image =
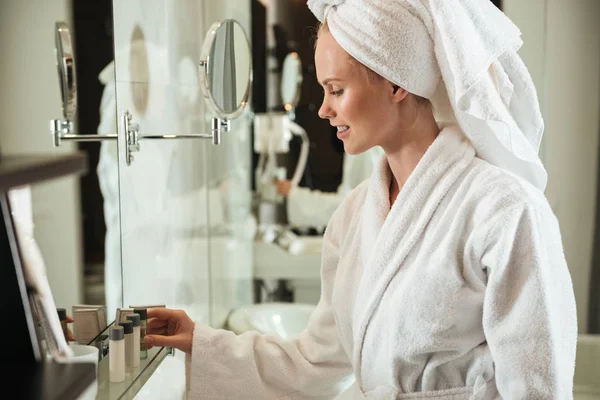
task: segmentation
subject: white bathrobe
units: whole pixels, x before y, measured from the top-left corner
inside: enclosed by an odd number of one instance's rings
[[[412,399],[417,398],[454,399],[571,399],[577,331],[573,286],[563,253],[558,223],[543,193],[527,182],[476,157],[473,148],[456,127],[445,127],[413,171],[390,211],[388,198],[391,173],[384,157],[369,181],[358,186],[335,212],[325,233],[321,272],[322,296],[306,330],[289,340],[255,333],[235,334],[201,325],[196,325],[188,379],[191,399],[281,399],[334,398],[336,386],[344,377],[357,380],[341,397],[345,399]]]

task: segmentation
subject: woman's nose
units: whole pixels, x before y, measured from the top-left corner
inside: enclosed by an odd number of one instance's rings
[[[324,100],[318,112],[319,117],[323,119],[332,119],[333,117],[333,111],[326,101]]]

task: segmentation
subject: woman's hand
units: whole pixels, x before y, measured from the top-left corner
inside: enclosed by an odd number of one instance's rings
[[[275,180],[274,184],[275,184],[277,191],[280,195],[287,197],[291,189],[291,181],[289,180]]]
[[[149,319],[145,341],[149,349],[155,346],[165,346],[175,348],[191,355],[193,337],[193,333],[195,324],[183,310],[176,310],[164,308],[152,308],[147,311]]]

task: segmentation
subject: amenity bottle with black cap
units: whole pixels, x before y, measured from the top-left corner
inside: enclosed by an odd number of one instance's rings
[[[67,317],[67,313],[65,308],[57,308],[57,312],[60,320],[63,333],[65,340],[69,341],[68,334]]]
[[[148,355],[148,351],[147,345],[144,338],[145,338],[147,330],[147,309],[143,308],[135,308],[133,313],[139,314],[141,323],[140,328],[140,359],[146,359]]]
[[[109,330],[109,378],[110,382],[123,382],[125,379],[125,352],[124,329],[122,326],[112,326]]]
[[[141,329],[140,328],[141,324],[140,315],[136,313],[132,314],[128,314],[125,318],[133,323],[133,367],[140,367],[140,339],[141,341],[140,333]]]
[[[118,324],[124,328],[125,346],[125,370],[126,374],[131,374],[133,369],[133,321],[122,321]]]

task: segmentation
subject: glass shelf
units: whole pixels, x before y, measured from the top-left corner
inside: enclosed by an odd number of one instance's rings
[[[97,373],[98,389],[96,400],[128,400],[133,399],[143,386],[151,377],[163,360],[169,355],[174,355],[174,349],[167,347],[154,347],[149,350],[147,358],[141,359],[139,367],[134,367],[132,373],[126,375],[125,380],[121,382],[110,382],[109,375],[109,368],[111,352],[109,346],[108,353],[99,361]],[[88,344],[93,346],[100,337],[108,334],[110,327],[114,325],[114,320]]]
[[[148,351],[148,358],[140,360],[140,367],[133,367],[133,373],[126,375],[125,381],[116,383],[109,381],[109,371],[110,349],[108,355],[98,363],[98,392],[96,398],[98,400],[126,400],[133,399],[139,391],[148,380],[166,356],[172,353],[171,348],[161,347],[154,347]]]

